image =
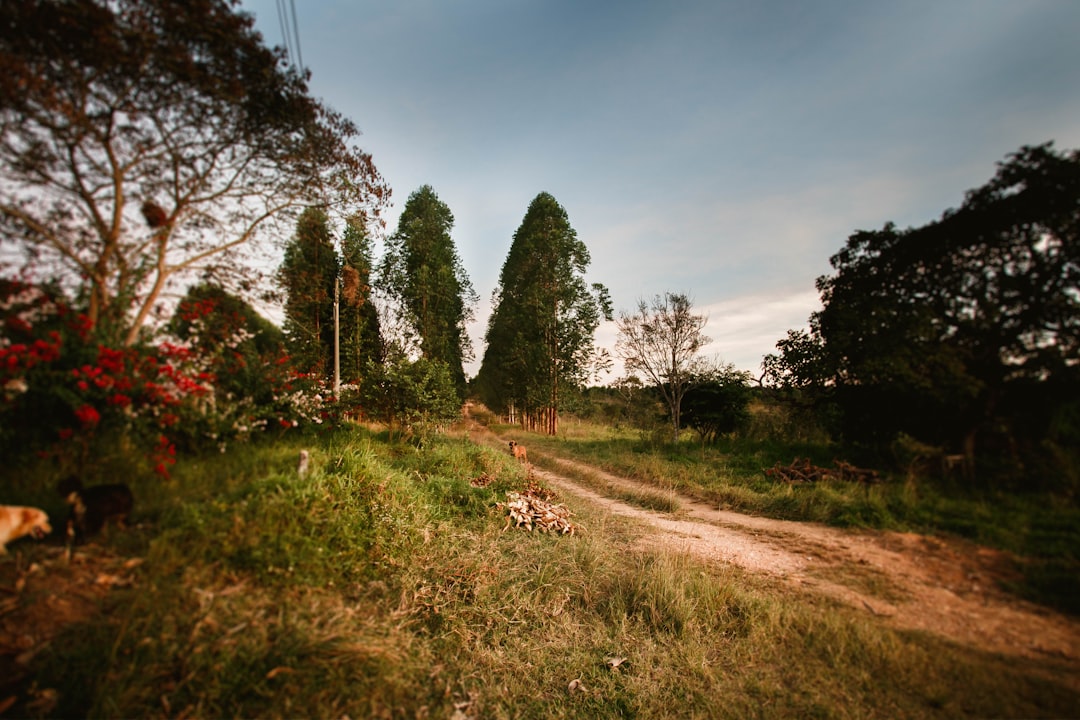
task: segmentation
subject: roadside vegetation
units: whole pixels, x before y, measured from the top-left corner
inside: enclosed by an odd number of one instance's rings
[[[33,687],[57,691],[49,716],[468,717],[854,717],[1061,716],[1072,712],[1080,698],[1063,680],[1053,658],[1038,662],[983,654],[922,634],[890,631],[858,611],[793,591],[779,583],[673,553],[644,551],[636,543],[644,528],[573,505],[576,534],[555,536],[507,529],[498,502],[524,484],[526,471],[500,448],[478,445],[455,433],[393,441],[381,428],[351,427],[274,443],[253,443],[179,464],[169,482],[148,478],[134,487],[140,502],[136,527],[102,542],[109,552],[142,559],[130,586],[114,589],[99,614],[64,629],[33,660]],[[20,551],[45,564],[44,574],[63,572],[47,545],[24,545]],[[311,450],[311,472],[300,478],[294,463],[301,447]],[[79,551],[91,563],[97,545]]]
[[[555,459],[571,459],[655,486],[655,490],[621,497],[647,509],[676,512],[675,492],[715,504],[720,508],[781,519],[818,522],[839,527],[881,529],[956,536],[1013,553],[1025,580],[1012,589],[1024,597],[1080,615],[1080,509],[1068,496],[1038,490],[1022,491],[973,484],[960,477],[912,472],[891,462],[878,483],[868,485],[838,480],[809,483],[787,483],[768,478],[763,471],[779,463],[786,465],[799,456],[825,468],[844,458],[841,446],[824,441],[782,441],[782,431],[764,437],[754,431],[755,423],[776,423],[777,408],[758,403],[752,408],[752,422],[745,433],[725,436],[708,445],[689,435],[676,445],[663,438],[665,427],[659,422],[652,432],[577,418],[564,422],[557,437],[530,435],[530,459],[539,466],[573,473]],[[607,481],[592,477],[592,485],[605,488]],[[577,474],[575,478],[590,483],[588,471]]]

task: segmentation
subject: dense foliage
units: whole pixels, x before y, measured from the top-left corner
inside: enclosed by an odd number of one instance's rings
[[[364,377],[364,369],[371,363],[381,363],[385,356],[384,345],[378,315],[372,296],[371,276],[373,261],[372,240],[362,217],[352,217],[345,225],[341,241],[340,315],[340,373],[344,382],[358,382]]]
[[[370,367],[368,377],[361,387],[361,405],[368,416],[385,422],[392,428],[423,433],[430,428],[441,426],[460,418],[461,404],[451,370],[445,362],[420,358],[414,361],[401,359]]]
[[[586,382],[600,357],[593,343],[594,334],[601,320],[613,318],[608,292],[602,284],[588,285],[583,277],[590,260],[589,252],[570,224],[566,210],[548,193],[540,193],[531,203],[514,237],[494,295],[494,308],[486,333],[486,349],[476,381],[476,390],[486,405],[503,413],[514,407],[525,423],[556,433],[561,388],[579,388]]]
[[[749,423],[751,417],[749,407],[753,392],[749,384],[748,373],[736,370],[733,365],[722,365],[703,372],[692,378],[682,402],[682,418],[686,425],[695,430],[704,442],[713,443],[720,437],[744,429]]]
[[[286,246],[284,259],[278,271],[277,281],[286,293],[284,330],[293,366],[301,372],[312,374],[316,378],[329,379],[333,377],[334,328],[334,305],[340,273],[340,261],[326,214],[321,210],[310,208],[303,212],[297,223],[295,234]]]
[[[406,346],[416,345],[423,358],[445,364],[449,369],[460,396],[464,397],[466,386],[464,361],[472,358],[472,350],[466,327],[476,300],[475,293],[455,249],[451,235],[454,219],[449,207],[439,198],[431,186],[425,185],[411,194],[404,208],[395,233],[387,240],[386,251],[380,270],[380,284],[404,323]]]
[[[969,471],[981,460],[985,469],[1020,477],[1058,475],[1054,482],[1078,482],[1075,448],[1080,446],[1080,245],[1080,152],[1058,153],[1049,145],[1026,147],[1008,157],[990,183],[969,193],[961,207],[922,227],[900,230],[890,223],[878,231],[858,231],[831,260],[837,274],[819,279],[824,309],[811,318],[811,333],[792,333],[780,346],[783,355],[766,360],[774,380],[837,410],[837,430],[848,440],[883,447],[902,433],[949,452],[965,454]]]
[[[282,430],[323,421],[324,408],[318,394],[290,370],[276,337],[280,334],[240,300],[210,286],[195,287],[181,303],[171,325],[178,335],[132,346],[110,346],[95,335],[91,321],[57,290],[7,280],[0,288],[0,443],[10,463],[31,461],[35,453],[52,458],[55,472],[86,474],[112,456],[133,453],[146,459],[146,469],[167,476],[179,450],[217,449],[267,429]]]

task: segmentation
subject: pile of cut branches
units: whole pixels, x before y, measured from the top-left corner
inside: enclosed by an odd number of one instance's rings
[[[506,503],[498,503],[499,508],[505,508],[508,515],[506,524],[503,529],[503,533],[512,525],[516,527],[523,527],[530,531],[535,529],[541,532],[550,532],[562,534],[573,534],[577,528],[569,521],[570,512],[564,505],[551,503],[555,498],[555,494],[531,481],[522,492],[508,492]]]
[[[778,462],[771,468],[763,469],[765,476],[771,479],[791,483],[808,483],[826,480],[836,480],[857,482],[863,484],[874,484],[882,481],[876,470],[859,468],[847,462],[833,459],[834,468],[827,468],[813,465],[808,458],[800,458],[796,457],[787,467]]]

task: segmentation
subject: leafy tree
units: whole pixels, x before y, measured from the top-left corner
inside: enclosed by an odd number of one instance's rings
[[[444,425],[460,417],[461,405],[451,370],[445,362],[423,358],[412,361],[405,358],[398,358],[380,365],[372,365],[368,371],[368,378],[363,387],[363,404],[373,416],[387,423],[391,428],[396,427],[403,430],[417,430],[429,425]]]
[[[371,363],[382,362],[382,344],[378,314],[371,296],[372,243],[362,218],[353,218],[346,224],[342,239],[342,259],[340,302],[341,371],[344,382],[356,382],[362,379],[366,367]]]
[[[312,373],[321,378],[331,378],[334,341],[333,304],[336,284],[338,280],[340,262],[328,224],[328,218],[320,209],[308,208],[297,221],[296,232],[286,248],[283,262],[278,271],[278,282],[286,293],[284,330],[293,366],[304,373]]]
[[[829,375],[824,345],[819,334],[803,330],[789,330],[786,338],[777,342],[776,346],[780,353],[766,355],[763,360],[763,384],[787,390],[802,390],[818,387]]]
[[[735,369],[733,365],[728,364],[714,367],[693,378],[682,403],[682,417],[688,427],[693,428],[706,443],[712,443],[721,435],[732,433],[744,428],[750,420],[749,404],[752,393],[749,374]]]
[[[540,193],[531,203],[514,237],[494,295],[494,308],[486,334],[487,345],[477,380],[477,389],[489,407],[504,410],[513,406],[521,409],[526,422],[536,425],[542,418],[546,432],[556,433],[561,387],[581,387],[596,364],[597,352],[592,339],[601,319],[612,319],[609,295],[604,285],[585,283],[584,274],[590,260],[589,252],[570,224],[567,213],[549,193]]]
[[[1013,463],[1052,452],[1042,444],[1074,448],[1077,438],[1066,435],[1080,385],[1080,152],[1058,153],[1050,144],[1024,148],[1006,158],[989,184],[968,193],[961,207],[922,227],[900,230],[888,223],[882,230],[857,232],[831,260],[837,274],[818,279],[824,308],[812,317],[810,342],[824,353],[808,365],[793,356],[783,360],[788,368],[810,367],[818,386],[832,393],[843,414],[843,430],[847,438],[881,445],[902,432],[920,440],[963,452],[974,461],[977,446]]]
[[[658,389],[667,406],[672,425],[674,443],[679,440],[683,399],[699,373],[704,370],[704,363],[697,353],[711,340],[700,332],[707,322],[707,317],[692,313],[692,301],[685,294],[666,293],[662,296],[655,296],[650,305],[641,299],[635,314],[622,312],[616,322],[619,334],[616,351],[623,359],[628,373],[640,372]]]
[[[449,367],[459,394],[463,398],[466,387],[464,361],[471,358],[471,346],[466,329],[476,297],[455,249],[451,235],[454,219],[449,207],[439,199],[432,187],[425,185],[411,194],[403,210],[396,232],[388,239],[380,274],[381,284],[406,323],[407,332],[416,336],[422,357],[443,362]]]
[[[0,6],[0,241],[2,249],[23,253],[32,277],[62,277],[79,294],[96,329],[106,341],[131,345],[170,285],[198,273],[241,291],[253,289],[253,271],[247,253],[258,253],[262,241],[282,234],[278,223],[292,221],[291,211],[314,204],[351,213],[363,208],[378,212],[389,192],[368,155],[351,146],[357,127],[309,95],[305,78],[285,63],[284,51],[265,48],[250,15],[235,11],[237,0],[5,0]]]

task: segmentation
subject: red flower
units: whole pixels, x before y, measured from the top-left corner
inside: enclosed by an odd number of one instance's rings
[[[84,405],[75,410],[75,414],[77,418],[84,427],[95,425],[100,421],[100,414],[92,405]]]
[[[123,372],[125,368],[124,357],[125,355],[123,351],[116,350],[103,346],[99,346],[98,359],[98,365],[108,372],[115,374],[119,374]]]
[[[132,404],[131,397],[118,393],[110,397],[107,401],[111,404],[120,407],[126,407]]]
[[[93,327],[93,323],[87,315],[80,313],[76,317],[70,324],[80,338],[84,340],[86,339]]]

